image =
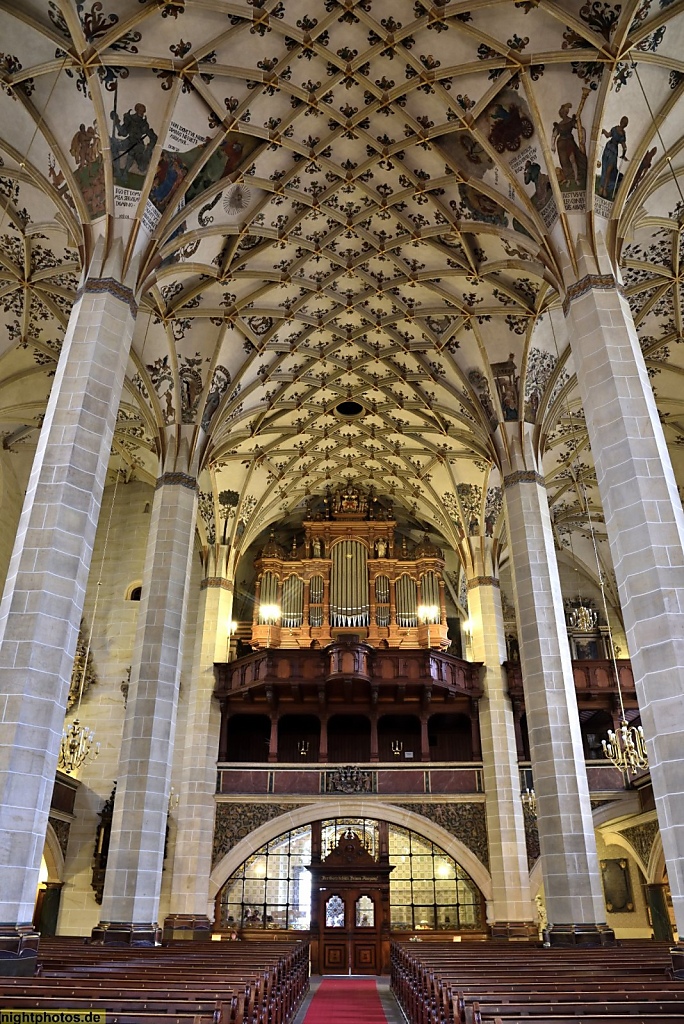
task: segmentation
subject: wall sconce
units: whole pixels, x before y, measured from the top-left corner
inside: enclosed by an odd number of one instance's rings
[[[403,742],[399,740],[391,740],[391,750],[395,757],[400,757],[403,751]]]
[[[298,749],[300,756],[304,757],[308,754],[309,750],[309,742],[305,740],[300,740],[298,743]]]

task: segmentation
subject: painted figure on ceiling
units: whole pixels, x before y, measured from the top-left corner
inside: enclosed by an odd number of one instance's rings
[[[552,197],[552,191],[548,175],[543,172],[540,164],[536,161],[532,161],[528,160],[525,165],[524,172],[524,180],[525,184],[533,184],[535,189],[531,198],[535,207],[540,210],[549,202]]]
[[[150,126],[146,116],[146,106],[138,102],[132,110],[127,111],[120,119],[115,109],[111,114],[114,126],[114,133],[111,138],[114,167],[119,176],[126,177],[135,164],[142,175],[146,174],[158,136]]]
[[[534,125],[525,107],[519,101],[507,103],[499,102],[494,103],[487,111],[490,127],[488,138],[498,153],[502,153],[506,150],[513,152],[517,151],[520,147],[522,139],[530,139],[534,134]]]
[[[635,191],[652,166],[653,161],[658,148],[654,146],[646,152],[640,163],[637,171],[629,191],[630,196]]]
[[[629,120],[627,116],[623,116],[618,124],[607,131],[602,128],[602,135],[608,139],[603,151],[601,162],[601,172],[598,179],[596,191],[602,197],[610,200],[614,198],[622,176],[618,171],[618,159],[627,160],[626,141],[626,130]]]
[[[576,114],[570,115],[571,103],[563,103],[558,112],[559,120],[553,123],[551,149],[557,153],[560,164],[559,182],[561,186],[574,190],[581,190],[586,187],[587,169],[587,155],[575,139],[574,132],[577,131],[578,137],[582,139],[582,132],[580,118],[581,107],[584,101],[584,97]]]
[[[150,199],[160,212],[164,212],[178,188],[194,167],[203,159],[207,146],[206,142],[185,151],[177,152],[164,149],[161,154],[150,195]],[[236,170],[251,147],[245,148],[245,139],[240,137],[235,133],[230,133],[220,144],[199,170],[187,189],[185,196],[186,203],[189,203],[208,188]]]
[[[96,122],[88,127],[82,122],[72,137],[69,150],[75,164],[74,176],[78,182],[90,215],[95,218],[105,213],[106,206],[104,170],[101,145]],[[54,162],[49,159],[48,170],[50,179],[55,188],[71,203],[71,199],[62,172],[57,173]]]
[[[100,155],[100,149],[99,140],[95,126],[87,127],[82,123],[72,139],[70,148],[70,152],[76,163],[76,168],[79,170],[86,168],[96,160]]]

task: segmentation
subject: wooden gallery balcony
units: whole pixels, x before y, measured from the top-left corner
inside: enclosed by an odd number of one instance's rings
[[[316,794],[362,792],[388,796],[400,794],[471,794],[483,792],[478,700],[483,696],[482,664],[467,662],[435,649],[379,649],[363,642],[338,641],[322,649],[267,648],[232,662],[215,664],[216,690],[222,713],[218,763],[218,792],[229,794]],[[622,776],[603,760],[601,741],[618,720],[617,688],[611,661],[574,661],[573,666],[590,788],[594,791],[622,789]],[[530,757],[520,665],[506,665],[514,719],[518,758],[524,772]],[[618,667],[625,706],[638,715],[630,662],[620,661]]]

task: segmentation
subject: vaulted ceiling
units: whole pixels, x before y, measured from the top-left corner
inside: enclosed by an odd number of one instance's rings
[[[592,566],[588,512],[601,536],[600,506],[558,293],[561,264],[584,234],[621,268],[678,477],[684,482],[684,414],[681,258],[684,85],[684,4],[670,0],[606,3],[596,0],[235,0],[0,0],[0,339],[0,424],[4,449],[27,466],[35,444],[76,288],[98,239],[121,242],[129,275],[136,275],[140,308],[114,445],[114,465],[153,480],[170,432],[185,432],[202,455],[200,526],[206,543],[224,533],[242,551],[260,531],[345,480],[373,486],[454,546],[474,521],[506,543],[494,438],[503,421],[533,433],[546,474],[557,541]]]

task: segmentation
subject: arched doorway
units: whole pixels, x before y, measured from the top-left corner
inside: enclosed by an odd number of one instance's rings
[[[267,931],[310,932],[315,970],[376,973],[384,968],[391,934],[406,938],[428,933],[478,935],[485,933],[484,895],[481,889],[458,861],[424,835],[385,819],[350,817],[316,819],[273,837],[257,849],[252,837],[251,852],[232,872],[218,891],[215,909],[217,930],[239,930],[246,934]],[[342,870],[332,855],[339,849],[342,840],[358,847],[360,871]],[[327,952],[327,946],[337,943],[337,952]],[[334,896],[338,898],[332,905],[327,902]]]
[[[63,881],[64,857],[60,844],[51,822],[48,822],[33,917],[33,925],[42,935],[51,936],[56,935]]]

